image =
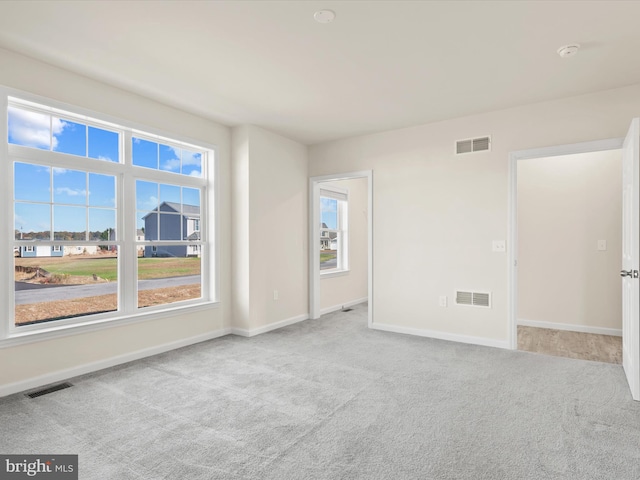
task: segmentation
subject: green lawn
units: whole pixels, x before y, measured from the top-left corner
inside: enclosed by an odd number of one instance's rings
[[[38,267],[42,268],[53,274],[80,276],[91,276],[96,275],[101,278],[111,280],[117,280],[117,259],[113,257],[103,257],[99,258],[66,256],[60,257],[16,258],[15,265]],[[177,276],[196,275],[200,274],[200,259],[193,257],[184,258],[174,257],[166,258],[138,258],[139,280]]]
[[[337,257],[337,252],[334,251],[330,253],[320,253],[320,261],[321,263],[326,262],[333,259]]]

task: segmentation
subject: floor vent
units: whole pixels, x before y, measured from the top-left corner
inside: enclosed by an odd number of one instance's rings
[[[456,142],[456,155],[462,154],[471,153],[490,150],[491,140],[489,136],[484,137],[479,137],[477,138],[460,140]]]
[[[340,311],[345,312],[349,312],[353,310],[352,308],[342,308],[342,310]]]
[[[33,392],[26,394],[27,397],[31,398],[35,398],[65,389],[74,386],[68,382],[64,382],[59,384],[58,384]]]
[[[459,305],[481,307],[489,308],[491,305],[491,294],[487,293],[464,291],[456,291],[456,304]]]

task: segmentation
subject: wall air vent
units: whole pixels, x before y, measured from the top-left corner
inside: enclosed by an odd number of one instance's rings
[[[480,307],[491,308],[491,294],[487,293],[466,291],[456,291],[456,304],[459,305]]]
[[[485,137],[480,137],[471,139],[467,139],[456,141],[455,151],[457,155],[462,154],[486,151],[490,151],[491,140],[489,135]]]

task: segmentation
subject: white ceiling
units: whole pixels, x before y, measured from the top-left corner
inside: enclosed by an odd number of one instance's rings
[[[307,144],[366,133],[391,129],[623,86],[640,82],[640,1],[246,1],[0,1],[0,46],[27,55],[229,125],[256,124]],[[560,46],[576,42],[583,46],[576,57],[561,59],[555,52]],[[312,13],[323,8],[333,9],[338,17],[330,24],[317,24]]]

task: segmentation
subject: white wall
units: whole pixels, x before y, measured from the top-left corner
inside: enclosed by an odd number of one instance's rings
[[[238,148],[233,157],[234,243],[233,247],[234,325],[241,334],[253,334],[276,325],[308,318],[307,213],[307,147],[256,126],[245,126],[233,128],[233,145]],[[278,299],[274,300],[274,293],[277,289]]]
[[[461,118],[404,129],[363,136],[311,146],[309,174],[313,176],[372,169],[374,205],[373,326],[443,338],[508,347],[508,281],[507,254],[492,252],[492,240],[506,240],[508,211],[508,154],[513,151],[624,136],[632,117],[640,114],[640,85]],[[455,289],[473,289],[493,292],[493,306],[489,309],[454,306],[452,300]],[[457,157],[453,153],[455,140],[487,135],[492,135],[492,151]],[[439,295],[448,295],[449,307],[443,308],[438,306]]]
[[[218,335],[230,326],[230,197],[229,193],[230,169],[230,132],[228,128],[207,120],[49,65],[0,49],[0,84],[161,130],[216,145],[220,190],[219,194],[220,232],[220,305],[187,314],[180,313],[125,326],[112,327],[107,329],[0,349],[0,394],[34,386],[33,382],[40,383],[55,380],[55,376],[81,373],[85,367],[91,369],[132,358],[139,354],[148,354],[169,346]],[[2,301],[8,301],[9,290],[4,288]]]
[[[622,251],[622,154],[620,150],[523,160],[518,163],[518,319],[534,326],[550,326],[535,322],[549,322],[560,325],[564,328],[589,327],[593,333],[606,333],[602,329],[621,330],[621,283],[619,275]],[[607,251],[597,249],[597,240],[607,240]]]
[[[346,275],[334,276],[321,276],[320,287],[320,308],[322,313],[339,309],[345,305],[349,305],[367,298],[368,278],[367,274],[368,266],[368,249],[367,226],[368,205],[367,186],[368,182],[367,177],[329,182],[331,184],[349,191],[348,210],[348,231],[349,245],[348,249],[349,261],[349,271]]]

